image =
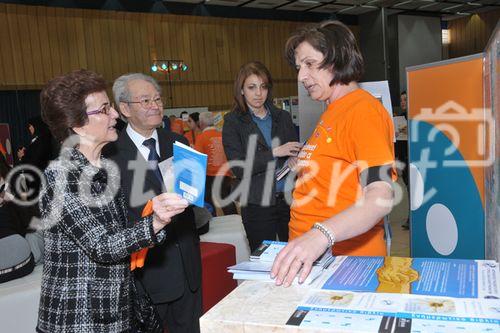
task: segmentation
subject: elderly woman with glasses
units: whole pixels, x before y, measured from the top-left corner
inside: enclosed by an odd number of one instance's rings
[[[127,226],[127,213],[125,201],[119,185],[119,175],[113,163],[101,157],[101,149],[108,143],[117,139],[115,126],[118,115],[110,103],[106,91],[106,83],[102,77],[90,71],[78,70],[51,80],[41,92],[42,117],[57,140],[64,143],[60,155],[45,171],[46,183],[42,188],[40,202],[42,223],[44,227],[45,253],[37,332],[128,332],[134,329],[132,317],[130,256],[133,252],[161,243],[165,237],[164,227],[170,222],[172,217],[182,212],[187,206],[187,202],[174,194],[162,194],[152,199],[153,214],[139,220],[132,226]]]

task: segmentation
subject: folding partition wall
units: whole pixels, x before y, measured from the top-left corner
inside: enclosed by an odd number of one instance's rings
[[[485,50],[484,65],[484,96],[485,110],[494,119],[495,129],[493,136],[494,142],[490,147],[491,153],[494,157],[494,163],[487,167],[485,171],[485,200],[486,222],[486,258],[500,261],[500,115],[499,117],[500,100],[500,22],[499,22],[490,39]]]
[[[476,55],[407,68],[409,117],[410,200],[411,253],[412,257],[439,257],[484,259],[485,252],[485,173],[495,162],[494,149],[495,141],[494,136],[495,118],[490,110],[485,109],[483,77],[484,54]]]

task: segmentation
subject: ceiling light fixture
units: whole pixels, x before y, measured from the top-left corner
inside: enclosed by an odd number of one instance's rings
[[[404,1],[396,4],[391,7],[397,7],[402,6],[406,4],[414,2],[411,0],[407,0],[409,1]]]
[[[163,60],[164,59],[159,59],[157,60],[153,60],[153,63],[151,67],[151,71],[156,72],[163,72],[168,73],[172,71],[176,71],[179,70],[184,72],[188,70],[188,68],[187,64],[185,64],[183,60],[173,60],[169,59]]]
[[[463,4],[456,4],[458,5],[453,5],[449,7],[442,9],[445,11],[451,10],[451,9],[463,6]]]
[[[433,1],[429,3],[421,6],[417,8],[420,9],[418,10],[425,8],[433,6],[437,4],[435,1]]]
[[[180,73],[188,71],[188,66],[183,60],[165,59],[158,59],[153,61],[153,63],[151,67],[151,71],[155,73],[164,73],[166,76],[168,87],[170,93],[169,97],[170,103],[170,107],[174,107],[173,98],[172,75],[173,71],[179,73],[178,77],[180,80]]]

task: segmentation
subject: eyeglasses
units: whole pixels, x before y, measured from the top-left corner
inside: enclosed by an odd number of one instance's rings
[[[129,101],[125,103],[132,104],[140,104],[142,108],[147,109],[153,107],[153,104],[157,104],[155,105],[160,108],[163,106],[163,101],[161,97],[156,97],[156,98],[149,99],[151,98],[144,98],[139,101]]]
[[[87,115],[91,115],[102,114],[109,115],[111,108],[114,108],[114,104],[112,103],[104,103],[99,109],[91,111],[86,112]]]

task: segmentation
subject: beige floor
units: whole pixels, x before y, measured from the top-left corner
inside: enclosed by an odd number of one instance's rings
[[[401,225],[408,219],[409,209],[409,205],[408,198],[407,189],[400,176],[398,180],[398,184],[403,190],[403,197],[400,203],[394,207],[389,217],[390,222],[392,231],[391,254],[393,256],[397,256],[410,257],[410,244],[409,231],[402,229]]]

